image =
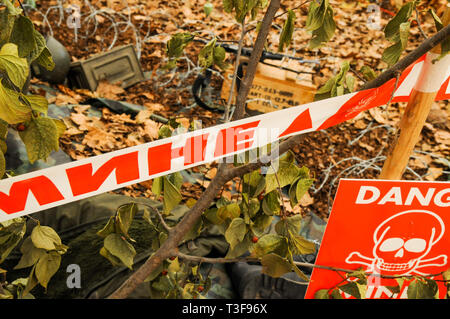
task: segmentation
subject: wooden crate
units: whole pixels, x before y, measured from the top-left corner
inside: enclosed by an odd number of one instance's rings
[[[258,112],[265,113],[274,111],[294,106],[305,104],[313,101],[317,87],[309,83],[299,82],[296,78],[296,74],[292,72],[287,71],[274,67],[261,64],[258,67],[248,98],[247,109]],[[231,80],[233,71],[231,70],[225,73],[225,79],[222,86],[221,97],[227,102],[231,85]]]

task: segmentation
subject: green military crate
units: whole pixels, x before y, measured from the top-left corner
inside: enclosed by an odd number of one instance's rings
[[[100,81],[105,80],[111,83],[121,82],[121,86],[125,88],[129,87],[145,79],[133,45],[128,45],[115,48],[107,52],[96,55],[85,60],[79,61],[72,63],[68,77],[70,87],[89,89],[95,91]]]

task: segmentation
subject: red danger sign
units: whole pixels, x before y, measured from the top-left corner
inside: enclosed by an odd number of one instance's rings
[[[378,180],[357,180],[341,179],[316,261],[316,265],[352,270],[362,268],[369,274],[367,284],[361,292],[365,298],[407,298],[408,279],[401,287],[392,276],[435,275],[430,277],[438,283],[440,298],[444,298],[447,291],[440,273],[450,268],[449,260],[450,252],[450,183],[446,182],[384,181]],[[320,268],[314,268],[305,298],[314,298],[315,293],[321,289],[330,289],[343,282],[346,273]],[[350,294],[341,292],[342,298],[355,298]],[[387,288],[397,286],[401,288],[400,292]]]

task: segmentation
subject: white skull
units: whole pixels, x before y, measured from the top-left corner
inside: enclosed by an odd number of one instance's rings
[[[374,239],[375,245],[373,249],[373,253],[375,258],[374,263],[375,270],[380,273],[390,274],[409,274],[417,267],[421,259],[427,255],[434,244],[440,240],[444,232],[444,224],[441,218],[434,213],[428,211],[418,210],[412,210],[397,214],[387,219],[379,225],[374,233]]]

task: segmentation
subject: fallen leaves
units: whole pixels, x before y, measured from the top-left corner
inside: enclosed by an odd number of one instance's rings
[[[116,84],[112,84],[106,81],[100,81],[97,88],[95,92],[99,98],[100,97],[101,97],[113,100],[120,100],[121,98],[120,96],[125,94],[125,90],[123,88]]]
[[[70,119],[65,122],[68,127],[63,138],[63,142],[65,146],[65,150],[72,158],[77,159],[112,151],[152,141],[158,138],[158,131],[161,124],[150,119],[151,111],[143,111],[133,120],[129,114],[116,114],[107,109],[103,109],[101,118],[87,114],[90,106],[79,106],[74,108],[74,112],[71,114]]]

